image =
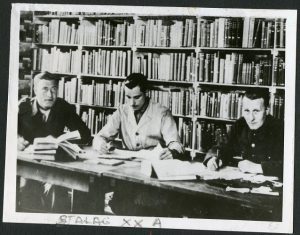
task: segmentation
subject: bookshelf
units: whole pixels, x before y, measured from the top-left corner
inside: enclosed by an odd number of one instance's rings
[[[285,75],[285,19],[275,18],[204,16],[117,14],[40,12],[33,12],[33,23],[34,35],[31,49],[33,57],[31,74],[46,70],[57,74],[62,77],[59,83],[59,96],[76,105],[78,113],[90,128],[92,134],[97,133],[105,123],[108,118],[124,100],[124,87],[121,82],[132,72],[139,72],[145,74],[152,85],[149,95],[152,99],[170,108],[178,125],[180,138],[191,157],[205,153],[210,146],[224,140],[232,125],[241,115],[241,101],[245,91],[253,89],[267,89],[270,93],[270,114],[280,119],[284,119]]]

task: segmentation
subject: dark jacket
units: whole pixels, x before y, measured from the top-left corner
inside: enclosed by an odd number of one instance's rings
[[[79,130],[81,137],[80,143],[87,144],[91,142],[91,134],[89,129],[81,119],[75,112],[75,107],[62,99],[58,97],[50,112],[48,118],[46,122],[43,121],[41,113],[37,107],[35,98],[30,99],[26,98],[19,103],[18,124],[18,134],[31,143],[33,142],[34,138],[39,137],[45,137],[51,134],[53,137],[57,137],[64,133],[65,127],[67,127],[71,131]]]
[[[262,165],[263,175],[274,175],[282,177],[283,167],[283,156],[284,136],[283,125],[280,121],[273,118],[272,116],[268,115],[264,123],[261,127],[256,130],[250,130],[244,118],[241,118],[233,125],[231,133],[229,134],[228,143],[220,148],[220,157],[225,165],[234,163],[233,158],[235,156],[241,156],[242,158]],[[205,162],[209,161],[205,158]]]

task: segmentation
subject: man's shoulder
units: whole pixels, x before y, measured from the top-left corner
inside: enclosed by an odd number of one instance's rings
[[[34,98],[24,97],[26,98],[23,98],[18,102],[19,114],[23,114],[25,113],[32,112],[32,105],[34,101]]]
[[[71,108],[72,109],[74,109],[75,106],[69,103],[63,99],[61,98],[57,98],[55,104],[55,108],[60,109],[67,109],[67,110]]]
[[[164,106],[161,104],[150,100],[149,103],[150,106],[151,104],[154,113],[158,113],[156,114],[170,112],[169,108],[168,108],[165,106]]]
[[[236,121],[234,124],[234,127],[238,129],[241,129],[247,127],[247,124],[245,119],[243,118],[245,117],[242,117],[237,120]]]
[[[266,122],[268,127],[271,129],[276,131],[276,130],[278,131],[282,129],[283,129],[284,124],[283,120],[277,119],[270,115],[267,115],[266,118]]]

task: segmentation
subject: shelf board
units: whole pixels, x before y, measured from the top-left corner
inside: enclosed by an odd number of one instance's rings
[[[186,115],[176,114],[172,113],[173,116],[175,117],[179,117],[192,119],[192,115]]]
[[[198,83],[200,85],[206,85],[217,86],[221,86],[238,87],[244,87],[248,88],[246,87],[253,88],[271,88],[275,86],[258,85],[254,85],[242,84],[234,84],[220,83],[204,82],[195,82]]]
[[[42,19],[75,19],[79,20],[79,17],[81,16],[77,15],[34,15],[34,17]]]
[[[155,50],[153,49],[158,50],[173,50],[188,51],[195,51],[196,47],[164,47],[150,46],[152,47],[148,46],[136,46],[136,49],[139,50]]]
[[[82,45],[82,48],[107,48],[112,49],[110,48],[121,49],[130,49],[133,47],[129,46],[124,46],[110,45],[112,46],[104,45]]]
[[[115,110],[118,108],[116,107],[101,106],[92,104],[78,103],[71,103],[75,105],[77,104],[81,106],[85,106],[89,107],[98,108],[104,109]]]
[[[80,45],[76,44],[69,44],[53,43],[34,43],[34,45],[39,46],[47,46],[51,47],[55,46],[60,47],[77,47]]]
[[[194,82],[180,81],[176,81],[166,80],[152,79],[148,79],[149,82],[155,82],[162,83],[177,84],[192,85],[193,83]]]
[[[118,80],[122,80],[126,79],[126,77],[118,76],[111,76],[101,75],[85,74],[80,74],[81,77],[86,77],[97,78],[112,79]]]
[[[99,19],[103,18],[107,19],[108,18],[117,19],[115,18],[120,19],[124,19],[129,18],[131,19],[136,16],[133,14],[110,14],[104,15],[105,14],[101,15],[79,15],[81,16],[85,19],[96,19],[100,18]]]
[[[218,50],[231,51],[265,51],[270,52],[275,49],[273,48],[249,48],[233,47],[235,48],[231,47],[221,47],[223,48],[219,47],[197,47],[201,50],[216,50],[220,51]]]
[[[202,116],[196,115],[195,117],[198,119],[212,120],[219,121],[232,122],[234,122],[238,119],[230,119],[220,118],[212,117]]]

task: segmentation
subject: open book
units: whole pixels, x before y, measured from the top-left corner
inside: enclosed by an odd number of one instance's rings
[[[141,166],[141,172],[145,175],[150,176],[148,177],[154,176],[163,181],[174,180],[195,180],[197,175],[199,174],[199,170],[203,169],[202,168],[202,164],[200,163],[192,163],[187,161],[183,161],[175,159],[170,159],[168,160],[155,160],[151,161],[147,160],[142,161]]]
[[[55,138],[51,136],[35,138],[33,144],[27,147],[24,151],[24,153],[28,153],[32,154],[32,158],[36,159],[51,160],[55,160],[55,155],[59,146],[62,149],[69,155],[74,159],[76,159],[79,154],[83,152],[83,151],[78,145],[70,143],[69,141],[72,140],[81,139],[80,134],[77,130],[72,132],[68,132],[62,135],[57,138]]]

